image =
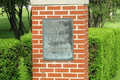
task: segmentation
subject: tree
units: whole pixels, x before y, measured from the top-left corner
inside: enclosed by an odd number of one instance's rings
[[[19,39],[20,39],[20,36],[24,35],[25,30],[26,30],[24,26],[24,24],[22,20],[22,11],[23,7],[22,9],[23,5],[27,6],[29,4],[29,0],[0,0],[0,5],[4,6],[2,9],[2,13],[4,13],[4,11],[7,15],[9,21],[11,25],[11,27],[13,30],[16,38]],[[14,6],[17,5],[18,7],[18,9]],[[17,15],[19,19],[16,18]]]
[[[118,3],[120,3],[120,2],[117,2],[119,0],[90,0],[89,9],[89,25],[90,27],[101,27],[102,28],[103,27],[105,23],[107,18],[109,18],[110,11],[111,12],[112,12],[116,10],[118,5]],[[91,26],[91,22],[90,18],[91,20],[91,16],[92,14],[93,24],[92,26]],[[116,4],[116,2],[117,3],[117,7]]]

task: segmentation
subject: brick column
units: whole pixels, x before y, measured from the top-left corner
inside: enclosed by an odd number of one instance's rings
[[[33,4],[32,11],[32,40],[33,64],[33,80],[89,80],[88,75],[88,58],[89,54],[88,49],[88,5],[56,5],[38,6],[34,6]],[[44,18],[73,18],[73,42],[74,60],[72,61],[43,61],[43,31],[42,26],[43,28],[42,19]]]

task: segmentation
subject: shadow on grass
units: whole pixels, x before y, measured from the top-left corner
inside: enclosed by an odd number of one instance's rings
[[[5,30],[0,30],[0,38],[6,39],[9,38],[15,38],[14,33],[13,31]]]

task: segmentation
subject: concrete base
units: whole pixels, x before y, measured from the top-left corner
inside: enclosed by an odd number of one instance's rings
[[[70,5],[80,4],[78,5],[83,4],[89,4],[89,0],[31,0],[31,5],[65,5],[72,4]]]

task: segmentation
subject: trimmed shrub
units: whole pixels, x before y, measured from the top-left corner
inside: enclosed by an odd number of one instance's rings
[[[21,47],[22,45],[18,40],[14,39],[0,39],[0,80],[19,80],[20,75],[19,72],[18,66],[19,66],[20,59],[19,59]]]
[[[32,80],[32,35],[30,32],[29,34],[25,34],[27,35],[21,37],[21,43],[19,40],[13,39],[0,39],[0,80],[17,80],[21,79],[19,78],[20,76],[18,66],[19,68],[20,57],[24,57],[24,65],[25,65],[27,69],[27,73],[28,77],[27,80]]]
[[[115,74],[118,69],[118,66],[120,66],[120,50],[120,30],[118,29],[114,29],[96,28],[89,28],[89,80],[110,80]],[[20,75],[18,71],[20,70],[18,68],[20,60],[20,56],[24,57],[24,64],[27,68],[27,75],[30,76],[26,79],[31,80],[32,80],[32,33],[30,33],[23,36],[21,38],[21,43],[19,40],[13,39],[0,39],[0,80],[19,80]]]
[[[113,76],[115,75],[117,68],[119,64],[117,63],[119,62],[118,58],[119,60],[118,56],[120,56],[119,51],[117,51],[119,47],[120,41],[119,42],[120,38],[120,37],[117,36],[120,34],[119,31],[113,30],[114,29],[98,28],[89,28],[89,79],[92,80],[110,80],[112,77]]]
[[[26,35],[21,37],[21,42],[24,46],[22,53],[22,55],[24,58],[24,65],[26,66],[27,70],[27,75],[29,76],[28,79],[28,80],[32,80],[32,33],[28,33],[30,34],[26,34]]]
[[[115,36],[115,52],[116,58],[115,59],[117,60],[116,64],[117,62],[116,66],[117,64],[117,70],[120,65],[120,28],[116,28],[114,29],[113,29]]]

